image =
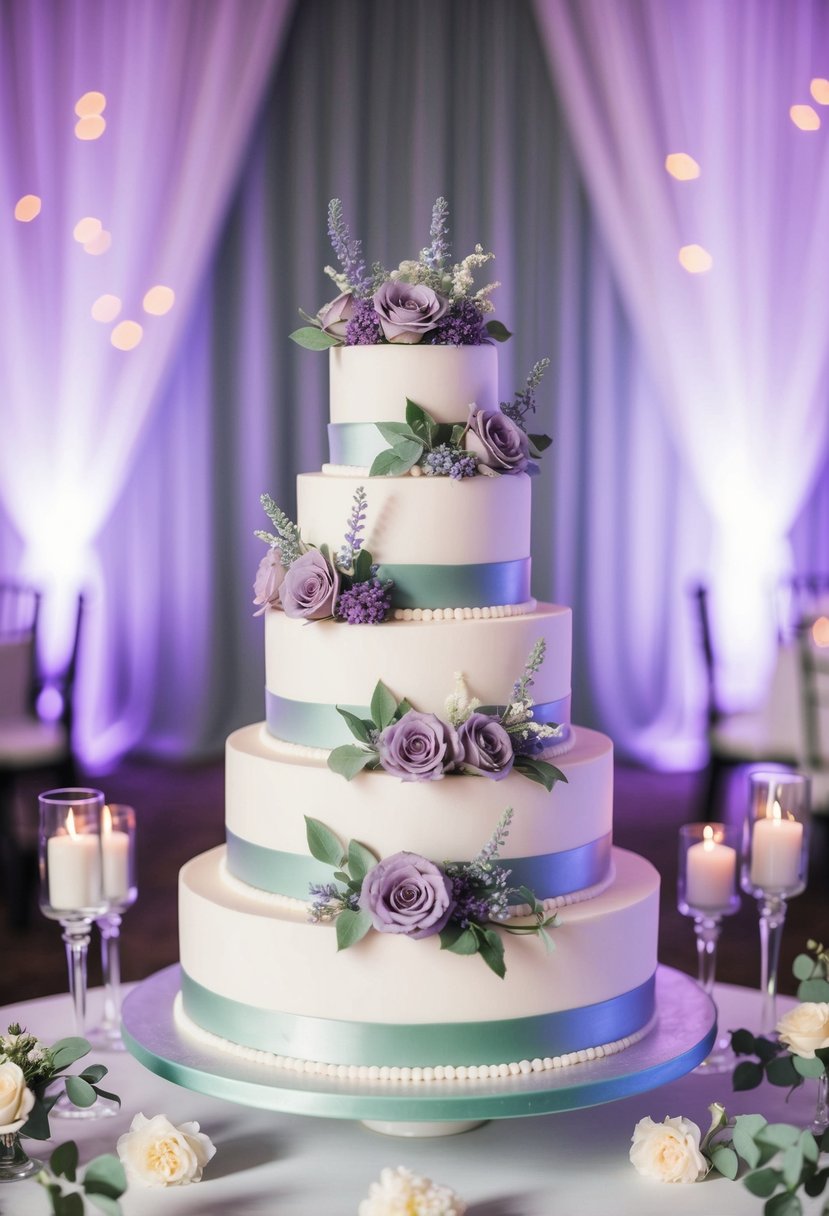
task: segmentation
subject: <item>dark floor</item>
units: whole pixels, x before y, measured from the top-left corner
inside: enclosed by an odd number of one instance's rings
[[[128,803],[138,808],[139,902],[126,914],[122,930],[122,973],[125,979],[140,979],[177,960],[176,880],[179,867],[192,856],[223,842],[223,765],[220,761],[188,768],[132,759],[104,778],[87,773],[88,783],[103,788],[109,801]],[[614,841],[651,859],[663,876],[660,945],[661,962],[690,972],[696,968],[692,923],[678,914],[675,905],[677,834],[680,825],[699,818],[700,774],[664,774],[617,765]],[[0,1005],[66,990],[66,969],[58,924],[45,920],[34,907],[28,929],[19,932],[5,931],[0,972]],[[793,991],[790,962],[809,937],[829,941],[829,816],[815,822],[812,839],[812,873],[808,890],[789,905],[780,974],[782,991]],[[742,911],[726,922],[719,950],[718,979],[749,985],[759,982],[759,951],[756,909],[752,900],[744,896]],[[745,772],[736,772],[729,795],[730,816],[740,818],[746,782]],[[91,958],[90,983],[98,983],[100,971],[96,957]],[[36,790],[29,800],[36,807]]]

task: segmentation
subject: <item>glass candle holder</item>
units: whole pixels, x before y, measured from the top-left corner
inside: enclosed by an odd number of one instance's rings
[[[110,803],[104,806],[102,816],[102,851],[104,895],[108,906],[104,914],[95,919],[100,932],[104,998],[103,1013],[100,1023],[89,1032],[88,1038],[94,1045],[104,1049],[124,1050],[120,1028],[121,1014],[120,967],[120,928],[124,912],[135,902],[137,895],[135,852],[135,811],[131,806]]]
[[[739,829],[720,823],[691,823],[680,828],[677,903],[679,911],[694,920],[698,961],[698,978],[700,985],[708,995],[712,995],[716,972],[717,947],[722,928],[723,918],[736,912],[741,904],[737,885],[739,858]],[[734,1065],[734,1057],[730,1047],[730,1036],[724,1035],[717,1040],[712,1051],[698,1068],[710,1072],[729,1071]]]
[[[776,1011],[777,977],[781,942],[788,900],[804,891],[807,882],[810,791],[810,781],[805,775],[791,772],[757,771],[749,774],[749,802],[743,834],[742,888],[756,899],[758,904],[761,950],[761,989],[763,996],[760,1020],[760,1034],[773,1034],[777,1023]]]

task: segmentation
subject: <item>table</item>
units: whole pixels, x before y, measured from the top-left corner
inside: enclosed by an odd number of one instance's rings
[[[92,1122],[52,1119],[56,1140],[77,1139],[82,1161],[111,1150],[138,1110],[149,1116],[164,1113],[175,1123],[196,1119],[218,1147],[201,1183],[183,1188],[130,1190],[121,1202],[125,1216],[352,1216],[383,1167],[401,1165],[453,1187],[469,1203],[472,1216],[666,1216],[762,1216],[762,1203],[741,1186],[716,1176],[693,1186],[669,1186],[639,1177],[627,1159],[633,1125],[646,1114],[658,1121],[667,1115],[683,1115],[708,1128],[707,1104],[720,1099],[731,1113],[758,1111],[771,1121],[810,1123],[814,1110],[816,1083],[810,1081],[785,1104],[786,1092],[767,1085],[745,1094],[732,1094],[729,1077],[693,1074],[660,1089],[607,1105],[571,1113],[494,1122],[467,1134],[436,1140],[404,1140],[381,1136],[350,1122],[276,1114],[237,1106],[179,1088],[151,1074],[128,1054],[94,1051],[90,1057],[111,1067],[105,1086],[122,1095],[123,1114]],[[0,1026],[16,1019],[48,1042],[72,1031],[68,995],[0,1008]],[[756,1025],[759,1003],[757,992],[720,984],[715,990],[722,1028]],[[48,1216],[47,1197],[35,1181],[0,1186],[1,1216]],[[90,993],[90,1020],[98,1017],[101,993]],[[804,1212],[817,1216],[822,1200],[805,1201]],[[794,1002],[782,997],[781,1010]]]

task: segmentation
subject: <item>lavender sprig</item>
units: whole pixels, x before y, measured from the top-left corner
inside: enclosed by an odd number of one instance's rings
[[[489,839],[467,868],[471,872],[485,878],[491,871],[493,861],[498,859],[501,848],[505,845],[513,815],[513,811],[510,806],[504,812]]]
[[[450,254],[450,248],[448,238],[449,208],[446,199],[441,196],[437,198],[433,206],[430,230],[430,245],[422,250],[420,256],[420,261],[431,270],[441,271]]]
[[[543,664],[546,652],[546,641],[540,637],[536,642],[526,661],[522,675],[514,685],[512,701],[520,703],[528,701],[532,704],[532,699],[528,694],[528,690],[534,683],[534,679]]]
[[[501,402],[501,411],[512,420],[523,427],[527,415],[536,412],[536,405],[535,392],[544,376],[550,365],[550,359],[545,357],[534,364],[526,380],[524,388],[516,392],[514,400],[510,402]]]
[[[344,567],[348,569],[352,566],[356,555],[362,546],[364,539],[361,534],[364,529],[364,522],[366,518],[368,502],[364,486],[359,486],[353,496],[353,506],[348,522],[343,546],[338,556],[339,561],[347,556]]]
[[[368,273],[362,252],[361,241],[351,238],[349,228],[344,219],[341,199],[335,198],[330,201],[328,211],[328,231],[333,249],[342,268],[342,272],[349,289],[359,296],[366,295],[372,283],[372,278]]]
[[[309,914],[309,920],[313,923],[326,923],[334,920],[343,910],[356,910],[358,906],[358,897],[357,893],[339,887],[332,883],[309,884],[309,893],[313,898]]]
[[[256,537],[279,549],[281,563],[287,570],[299,556],[306,551],[306,547],[302,541],[298,527],[278,506],[269,494],[261,494],[260,501],[275,530],[276,535],[259,529],[255,533]]]

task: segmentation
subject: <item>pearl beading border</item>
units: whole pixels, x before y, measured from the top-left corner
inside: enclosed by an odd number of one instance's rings
[[[517,604],[496,605],[487,607],[464,607],[428,609],[415,608],[395,609],[393,614],[396,621],[428,621],[440,622],[453,620],[494,619],[524,615],[534,612],[537,607],[537,600],[532,598]]]
[[[432,1067],[405,1067],[338,1065],[287,1057],[267,1051],[242,1046],[205,1030],[190,1019],[183,1009],[182,995],[179,991],[174,1001],[174,1018],[179,1028],[207,1046],[220,1049],[252,1063],[287,1071],[331,1078],[373,1082],[434,1084],[438,1083],[506,1079],[521,1075],[558,1070],[616,1054],[637,1043],[649,1033],[656,1021],[656,1014],[641,1030],[610,1043],[557,1056],[490,1065],[466,1066],[439,1065]]]

